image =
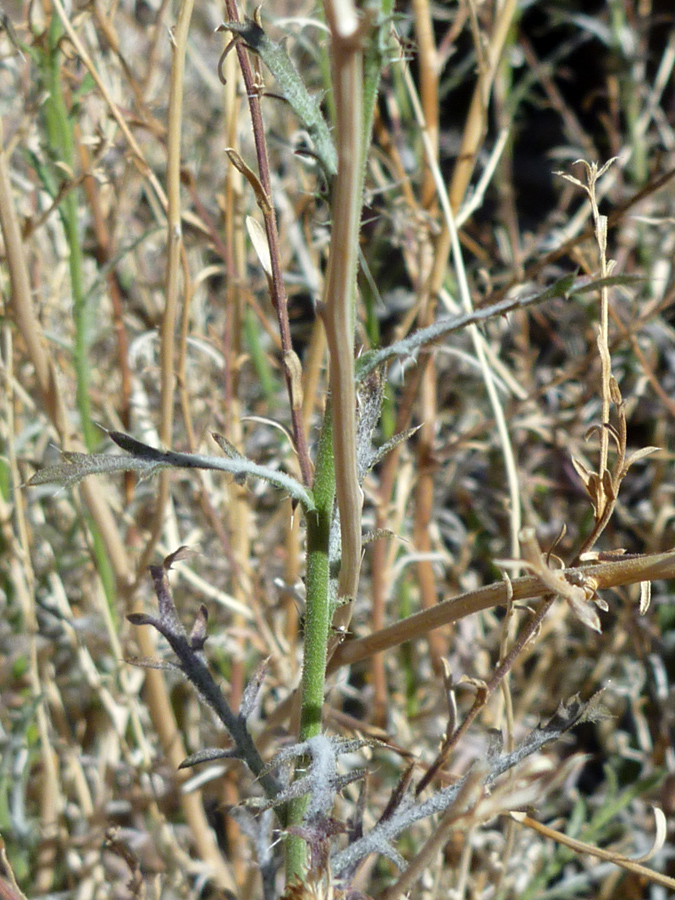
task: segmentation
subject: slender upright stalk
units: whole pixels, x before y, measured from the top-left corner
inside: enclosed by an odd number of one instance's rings
[[[326,0],[325,9],[331,32],[338,160],[338,171],[333,194],[333,228],[323,311],[323,317],[330,357],[330,385],[333,420],[333,440],[336,492],[341,528],[341,565],[337,595],[348,602],[336,612],[336,624],[345,624],[352,614],[349,602],[356,596],[361,562],[361,520],[362,494],[358,481],[356,454],[356,403],[354,351],[356,280],[361,204],[363,128],[363,54],[361,46],[360,23],[354,5],[348,0]]]
[[[179,297],[179,267],[182,245],[180,179],[182,121],[184,70],[187,39],[193,7],[193,0],[182,0],[177,24],[171,35],[172,59],[167,138],[167,254],[165,273],[165,303],[160,330],[161,382],[159,436],[165,446],[172,446],[173,424],[173,410],[175,387],[175,330]],[[164,520],[164,513],[169,496],[169,474],[165,472],[160,475],[158,493],[150,537],[146,545],[139,568],[143,570],[150,561],[155,545],[161,534]]]

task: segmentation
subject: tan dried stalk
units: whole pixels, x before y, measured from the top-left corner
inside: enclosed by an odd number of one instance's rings
[[[341,563],[337,595],[346,601],[335,616],[336,626],[346,626],[351,616],[351,603],[357,594],[361,561],[361,515],[363,496],[358,480],[356,456],[356,399],[354,354],[356,273],[361,209],[361,187],[363,128],[363,59],[361,27],[354,5],[348,0],[329,0],[324,7],[331,31],[338,170],[333,197],[333,230],[322,314],[330,357],[330,381],[336,497],[340,516],[341,538]]]
[[[518,578],[508,583],[498,582],[440,603],[432,609],[420,612],[366,637],[343,643],[336,651],[328,666],[329,673],[344,665],[350,665],[408,641],[424,637],[428,631],[455,622],[468,615],[506,604],[511,595],[514,602],[540,598],[551,592],[551,586],[542,582],[540,578],[531,575]],[[570,586],[582,586],[595,593],[625,585],[657,580],[675,578],[675,550],[666,553],[622,558],[597,564],[558,570],[555,574],[567,581]]]
[[[426,131],[437,160],[438,154],[439,124],[439,100],[438,96],[439,64],[435,42],[431,10],[428,0],[413,0],[412,6],[418,51],[417,56],[419,69],[420,93]],[[430,168],[425,168],[420,189],[420,201],[423,208],[429,208],[435,199],[435,183]]]
[[[474,346],[474,351],[481,368],[485,385],[494,413],[508,481],[510,502],[511,538],[511,552],[514,557],[518,556],[518,537],[521,525],[521,510],[518,474],[514,454],[503,408],[495,386],[494,379],[487,357],[485,340],[473,324],[469,329]],[[462,304],[466,312],[470,313],[473,308],[451,201],[445,190],[427,133],[424,129],[423,114],[409,73],[406,69],[405,76],[409,94],[417,120],[420,125],[429,167],[432,173],[443,212],[445,226],[449,232],[453,258]],[[427,606],[431,605],[427,597]],[[427,507],[430,500],[427,496]],[[432,288],[434,275],[432,272]]]
[[[642,865],[641,860],[633,860],[614,852],[602,849],[586,842],[578,840],[538,822],[530,816],[519,812],[510,813],[516,822],[529,828],[563,846],[570,848],[580,855],[589,855],[601,860],[610,862],[648,882],[668,888],[671,892],[675,890],[675,879]],[[654,812],[657,818],[657,830],[662,832],[662,842],[665,842],[665,822],[661,825],[662,811],[655,807]]]
[[[180,179],[183,91],[186,46],[194,0],[182,0],[176,26],[171,33],[172,58],[168,117],[166,178],[167,182],[167,255],[165,273],[165,301],[160,331],[160,409],[159,436],[163,446],[170,447],[173,443],[173,412],[176,374],[175,369],[175,331],[178,312],[180,267],[182,246]],[[163,529],[165,510],[169,495],[170,476],[168,472],[162,472],[159,479],[156,503],[149,537],[142,555],[139,568],[144,570],[149,563]]]

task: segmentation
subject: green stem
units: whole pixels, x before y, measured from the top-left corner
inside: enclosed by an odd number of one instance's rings
[[[335,481],[333,464],[332,417],[329,408],[326,412],[319,443],[314,488],[316,512],[308,514],[307,529],[308,554],[306,586],[307,592],[305,625],[300,740],[304,741],[320,733],[325,677],[327,644],[331,618],[329,586],[329,540],[335,493]]]
[[[305,615],[301,718],[299,740],[304,741],[321,733],[327,650],[332,613],[330,598],[329,538],[335,498],[335,477],[334,473],[331,411],[327,409],[318,447],[314,486],[316,510],[307,514],[307,544],[306,611]],[[296,836],[290,836],[287,848],[287,883],[301,877],[305,869],[306,851],[305,841]],[[290,802],[288,825],[301,825],[308,798],[302,797]]]

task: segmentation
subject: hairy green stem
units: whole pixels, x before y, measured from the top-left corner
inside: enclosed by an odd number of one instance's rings
[[[303,670],[300,740],[304,741],[320,733],[326,665],[326,652],[331,616],[329,586],[329,541],[335,494],[335,477],[333,463],[333,437],[332,418],[330,409],[326,412],[319,444],[314,489],[315,512],[310,512],[307,517],[307,571],[306,584],[307,592]]]
[[[303,741],[320,734],[325,682],[327,647],[332,615],[330,592],[329,540],[335,495],[335,477],[333,459],[333,435],[331,410],[327,409],[318,447],[314,486],[315,511],[307,513],[307,551],[306,602],[300,734],[299,740]],[[304,841],[295,835],[289,838],[286,861],[288,883],[301,875],[305,867],[306,848]],[[291,802],[289,812],[289,825],[301,825],[308,798],[302,797]]]

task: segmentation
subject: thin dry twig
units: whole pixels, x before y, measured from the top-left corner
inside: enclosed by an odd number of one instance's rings
[[[675,890],[675,879],[642,865],[639,861],[632,860],[614,852],[602,849],[583,841],[578,840],[538,822],[530,816],[519,812],[514,812],[510,814],[516,822],[529,828],[561,845],[569,848],[580,854],[592,856],[599,859],[611,862],[625,870],[643,878],[648,882]]]

